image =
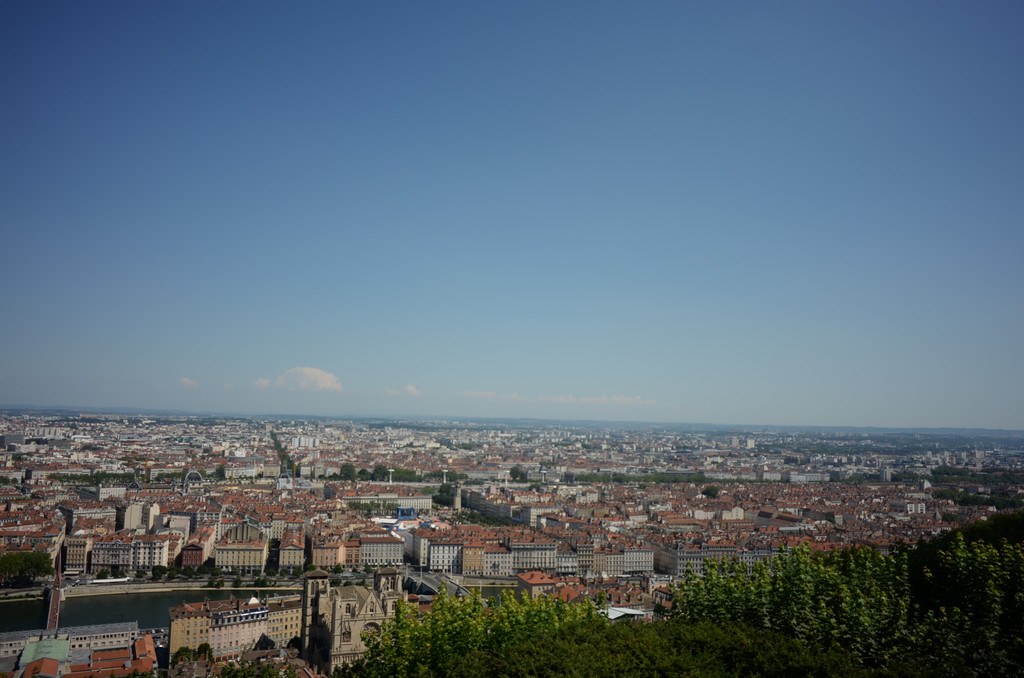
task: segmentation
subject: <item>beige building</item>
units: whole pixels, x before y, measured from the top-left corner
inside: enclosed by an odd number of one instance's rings
[[[258,528],[247,524],[242,524],[227,531],[225,535],[217,544],[214,550],[214,558],[216,566],[226,571],[237,571],[243,573],[255,574],[262,573],[268,554],[268,541]]]
[[[302,610],[302,598],[300,594],[271,598],[266,602],[269,611],[266,636],[274,641],[276,647],[286,647],[291,640],[301,638]]]
[[[482,576],[486,575],[484,554],[485,548],[485,544],[481,542],[470,542],[463,544],[462,552],[462,573],[466,575],[477,576]]]
[[[287,570],[288,572],[301,571],[305,564],[305,536],[303,532],[295,531],[286,531],[282,537],[280,542],[279,555],[279,568],[282,572]]]
[[[184,603],[180,605],[171,607],[169,611],[170,621],[169,651],[171,655],[182,647],[197,649],[201,644],[209,643],[209,628],[210,618],[209,601],[194,603]]]
[[[66,538],[66,553],[64,563],[65,573],[85,573],[88,568],[92,551],[93,535],[91,531],[79,530]]]

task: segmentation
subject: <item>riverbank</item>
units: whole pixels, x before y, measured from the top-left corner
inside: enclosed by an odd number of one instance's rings
[[[478,588],[482,587],[497,588],[517,588],[517,578],[493,577],[477,577],[471,576],[459,575],[452,577],[452,580],[467,588]]]
[[[276,586],[270,587],[260,587],[244,584],[240,587],[226,586],[217,588],[208,586],[208,582],[159,582],[150,584],[81,585],[65,589],[65,599],[89,596],[99,596],[129,594],[160,593],[182,591],[237,591],[240,595],[249,592],[281,591],[283,593],[292,593],[301,591],[301,585]]]
[[[44,596],[43,592],[39,590],[20,590],[20,591],[0,593],[0,603],[33,600],[42,600]]]

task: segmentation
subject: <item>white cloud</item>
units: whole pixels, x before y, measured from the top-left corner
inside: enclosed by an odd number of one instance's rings
[[[383,390],[383,394],[388,396],[395,397],[406,395],[416,397],[422,395],[422,392],[412,384],[408,384],[400,390],[388,388]]]
[[[232,384],[224,384],[222,388],[226,391],[229,391],[234,389],[234,385]]]
[[[271,380],[264,378],[259,378],[254,381],[253,384],[256,388],[260,390],[264,390],[268,388],[271,384]]]
[[[198,386],[197,382],[187,377],[183,377],[179,382],[183,387],[188,388],[194,388]]]
[[[314,367],[296,367],[287,370],[278,377],[276,381],[277,386],[293,390],[322,391],[329,391],[342,392],[342,386],[337,377],[331,373]]]

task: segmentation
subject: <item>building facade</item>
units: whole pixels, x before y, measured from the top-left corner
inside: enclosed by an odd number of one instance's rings
[[[331,674],[335,667],[361,658],[367,649],[362,638],[364,632],[378,632],[385,621],[394,615],[398,601],[403,597],[401,573],[392,568],[386,568],[376,572],[373,590],[362,586],[349,586],[331,589],[327,573],[318,569],[306,574],[303,590],[301,642],[303,658],[323,674]]]

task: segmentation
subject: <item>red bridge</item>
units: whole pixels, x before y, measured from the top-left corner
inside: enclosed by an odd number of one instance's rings
[[[59,554],[56,560],[55,574],[53,582],[49,592],[49,603],[47,615],[47,622],[46,629],[51,630],[58,629],[60,608],[62,595],[60,571],[61,565]]]

